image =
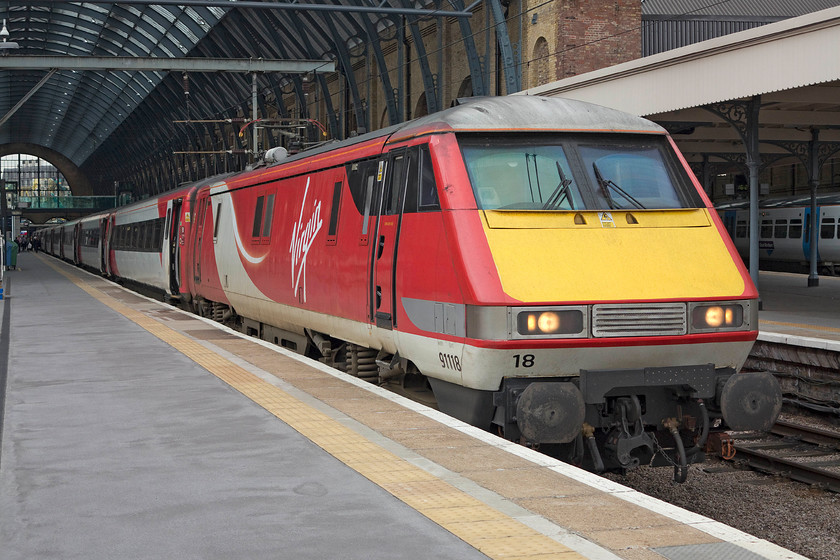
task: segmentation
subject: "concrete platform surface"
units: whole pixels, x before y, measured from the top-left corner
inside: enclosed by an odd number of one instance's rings
[[[807,275],[788,273],[762,271],[759,277],[759,288],[762,306],[759,316],[760,340],[770,342],[840,351],[840,277],[820,276],[818,286],[808,288]]]

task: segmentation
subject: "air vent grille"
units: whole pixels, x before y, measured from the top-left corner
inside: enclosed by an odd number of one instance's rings
[[[666,303],[662,304],[608,304],[594,305],[592,309],[592,333],[594,337],[628,337],[651,336],[674,336],[686,334],[686,305],[682,303]]]

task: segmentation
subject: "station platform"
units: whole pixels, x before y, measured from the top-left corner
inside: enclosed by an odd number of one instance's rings
[[[0,337],[0,428],[0,556],[3,560],[44,559],[325,559],[624,559],[629,560],[802,559],[792,552],[504,440],[315,362],[140,295],[45,255],[26,253],[18,256],[18,269],[5,274]]]
[[[840,352],[840,277],[824,276],[819,277],[819,286],[807,287],[807,275],[790,273],[761,271],[759,275],[759,290],[762,306],[759,316],[760,341],[836,351]]]

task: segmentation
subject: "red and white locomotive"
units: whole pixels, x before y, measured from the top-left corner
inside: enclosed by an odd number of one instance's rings
[[[134,204],[46,231],[46,250],[109,275],[153,286],[204,315],[239,326],[243,331],[320,359],[358,376],[408,389],[430,387],[440,410],[513,440],[544,445],[560,457],[596,470],[631,468],[641,463],[677,464],[675,477],[683,479],[688,463],[702,459],[702,444],[715,417],[736,429],[767,429],[782,406],[779,387],[771,375],[738,373],[758,333],[756,291],[718,217],[665,131],[651,122],[602,107],[568,100],[518,96],[473,99],[445,111],[344,141],[262,163],[249,171],[204,180]]]

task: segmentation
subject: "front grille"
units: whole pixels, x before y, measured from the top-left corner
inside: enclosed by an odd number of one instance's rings
[[[666,303],[662,304],[609,304],[593,305],[592,310],[592,333],[594,337],[669,336],[685,335],[687,331],[686,322],[686,305],[682,303]]]

